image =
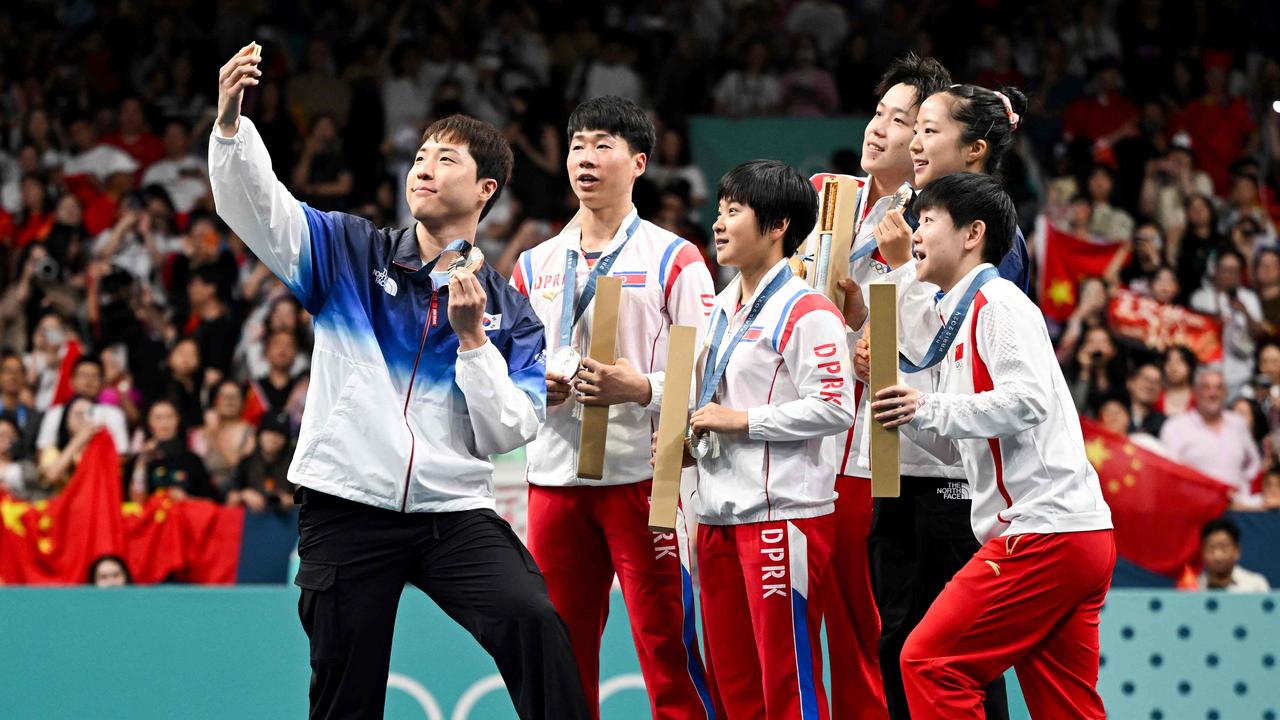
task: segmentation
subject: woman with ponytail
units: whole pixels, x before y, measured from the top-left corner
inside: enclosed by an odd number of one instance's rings
[[[972,496],[961,464],[919,459],[925,452],[909,444],[902,453],[903,480],[901,498],[877,498],[870,537],[871,557],[877,603],[882,619],[880,661],[889,715],[893,718],[909,716],[908,703],[900,666],[900,650],[944,587],[981,546],[969,531]],[[918,193],[936,179],[962,172],[998,175],[1027,105],[1025,95],[1010,87],[998,93],[972,85],[942,85],[919,104],[910,151],[912,162],[911,183]],[[902,348],[912,361],[920,361],[940,330],[935,302],[936,285],[915,281],[914,268],[900,267],[911,263],[915,213],[908,209],[889,211],[874,230],[882,258],[893,271],[885,275],[899,285]],[[1029,286],[1029,256],[1020,230],[998,268],[1000,275],[1027,293]],[[1009,718],[1004,680],[994,676],[983,690],[985,720],[1000,720]],[[937,387],[937,368],[905,375],[904,382],[925,392]],[[869,443],[863,441],[860,453],[869,456]]]
[[[1016,88],[1007,87],[994,91],[974,85],[958,84],[930,96],[921,105],[916,119],[915,136],[910,146],[914,171],[913,185],[919,191],[934,180],[960,171],[999,176],[1004,159],[1014,144],[1014,135],[1028,106],[1026,96]],[[895,267],[908,261],[912,251],[909,228],[904,222],[895,227],[876,228],[881,252],[890,266]],[[1000,275],[1027,292],[1030,285],[1029,256],[1024,236],[1019,229],[1012,248],[998,266]],[[889,217],[885,225],[895,225]]]

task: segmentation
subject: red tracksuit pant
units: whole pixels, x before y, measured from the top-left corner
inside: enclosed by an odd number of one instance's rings
[[[888,713],[879,662],[880,620],[870,580],[868,543],[873,511],[869,479],[840,475],[836,478],[835,537],[830,567],[832,573],[825,586],[824,611],[832,678],[831,699],[833,716],[842,720],[887,720]]]
[[[1088,720],[1105,718],[1103,703],[1096,689],[1099,667],[1099,616],[1116,562],[1112,530],[1084,532],[1008,536],[991,539],[951,580],[906,642],[901,654],[903,680],[912,719],[980,720],[984,717],[981,689],[1011,666],[1015,669],[1032,718]]]
[[[711,719],[712,703],[697,645],[692,583],[689,571],[689,541],[680,515],[676,533],[653,533],[648,529],[650,481],[618,486],[530,487],[528,509],[528,547],[544,575],[553,605],[567,624],[589,708],[599,717],[599,665],[601,638],[609,612],[609,597],[615,572],[619,579],[650,704],[652,718],[664,720]]]
[[[821,622],[823,589],[834,538],[834,514],[815,518],[724,526],[698,526],[698,563],[709,681],[719,720],[827,720],[830,714],[822,680]]]

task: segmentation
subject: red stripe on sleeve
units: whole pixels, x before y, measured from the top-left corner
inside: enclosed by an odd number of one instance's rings
[[[513,281],[517,290],[527,298],[529,294],[526,280],[523,271],[523,264],[520,258],[518,257],[512,276]]]
[[[993,390],[994,383],[988,367],[983,360],[978,350],[977,333],[980,312],[988,302],[983,293],[979,291],[975,298],[972,313],[970,344],[971,344],[973,363],[973,385],[975,394]],[[1012,499],[1004,484],[1002,456],[999,438],[989,438],[988,442],[993,458],[997,488],[1009,508],[1012,504]],[[1009,523],[997,513],[997,519],[1003,523]]]
[[[677,278],[684,268],[696,262],[705,264],[701,254],[692,244],[685,241],[677,252],[667,277],[664,289],[664,299],[668,300]]]
[[[808,313],[816,311],[828,311],[834,314],[839,320],[842,327],[844,323],[843,316],[837,310],[833,303],[825,296],[817,292],[809,292],[795,302],[788,317],[779,341],[777,350],[780,354],[785,350],[797,322]]]

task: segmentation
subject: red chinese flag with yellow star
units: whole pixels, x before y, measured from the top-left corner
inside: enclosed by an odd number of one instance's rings
[[[16,500],[0,492],[0,584],[78,584],[86,582],[90,564],[106,553],[123,557],[136,583],[146,584],[170,580],[206,584],[233,584],[236,579],[243,530],[244,508],[225,507],[204,499],[175,500],[165,491],[157,492],[143,504],[122,503],[122,481],[118,454],[109,433],[102,431],[89,443],[64,491],[50,500],[29,503]]]
[[[123,528],[119,511],[122,493],[118,455],[111,437],[104,429],[90,441],[65,489],[53,499],[31,503],[21,502],[0,494],[0,512],[3,516],[3,527],[0,531],[0,584],[71,584],[86,582],[89,565],[102,554],[119,554],[123,543]]]
[[[1176,578],[1187,563],[1197,558],[1200,545],[1200,530],[1205,523],[1219,516],[1229,507],[1231,488],[1193,469],[1135,445],[1127,437],[1110,432],[1094,421],[1082,418],[1081,422],[1088,457],[1099,476],[1103,493],[1112,513],[1118,554],[1131,562],[1156,573]]]
[[[129,503],[124,506],[126,556],[136,583],[146,584],[170,580],[203,584],[234,584],[237,572],[244,516],[244,507],[226,507],[204,499],[187,499],[177,502],[165,491],[158,491],[143,504]]]
[[[1119,244],[1099,244],[1061,230],[1046,220],[1043,260],[1040,270],[1040,306],[1045,318],[1063,322],[1069,317],[1077,302],[1077,287],[1081,279],[1091,276],[1102,276],[1114,258],[1124,247]]]

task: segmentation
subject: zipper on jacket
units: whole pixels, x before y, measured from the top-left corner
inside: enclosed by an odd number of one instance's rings
[[[419,346],[413,367],[410,382],[406,391],[406,398],[403,410],[403,415],[406,427],[410,431],[411,441],[411,453],[404,481],[404,493],[400,509],[401,513],[407,510],[407,500],[410,487],[413,462],[416,450],[416,437],[408,420],[407,413],[410,403],[417,370],[428,333],[429,328],[434,326],[438,300],[438,289],[433,289],[430,309],[427,320],[424,324]]]

